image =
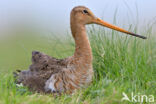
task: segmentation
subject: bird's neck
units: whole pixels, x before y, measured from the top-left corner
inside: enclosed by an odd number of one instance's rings
[[[90,46],[90,42],[89,41],[86,33],[86,29],[84,24],[76,23],[74,22],[73,24],[71,21],[71,28],[72,34],[74,38],[75,42],[75,51],[74,56],[75,60],[81,61],[82,62],[86,64],[92,64],[92,50]]]

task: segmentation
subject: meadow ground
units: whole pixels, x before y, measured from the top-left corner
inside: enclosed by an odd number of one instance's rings
[[[153,32],[151,27],[144,29],[139,33],[149,38],[145,40],[123,34],[113,31],[108,31],[103,28],[96,28],[92,27],[92,29],[88,29],[89,38],[90,40],[94,58],[93,65],[95,74],[94,75],[93,82],[88,88],[77,91],[72,95],[64,95],[55,98],[51,95],[33,94],[23,87],[17,88],[14,82],[12,72],[18,69],[27,69],[31,62],[31,53],[34,49],[45,53],[51,56],[58,58],[64,58],[72,55],[74,51],[74,42],[72,38],[69,34],[65,36],[57,36],[52,34],[48,35],[40,35],[22,34],[10,36],[10,37],[0,41],[0,104],[132,104],[132,102],[125,101],[121,102],[122,94],[123,92],[130,96],[132,92],[137,95],[152,95],[156,97],[156,39]],[[129,29],[134,32],[137,32],[136,29]]]

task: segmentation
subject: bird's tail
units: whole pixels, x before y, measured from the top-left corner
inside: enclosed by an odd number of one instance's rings
[[[22,71],[18,69],[17,70],[13,72],[13,76],[15,80],[15,83],[18,84],[18,80],[17,82],[20,72]]]

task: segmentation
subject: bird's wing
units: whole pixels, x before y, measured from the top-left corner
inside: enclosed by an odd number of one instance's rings
[[[32,63],[29,68],[30,70],[35,71],[39,71],[43,70],[41,71],[45,70],[48,71],[48,70],[52,71],[57,72],[61,69],[65,68],[66,67],[68,62],[67,59],[57,59],[53,57],[51,57],[43,53],[37,51],[33,51],[32,54]]]
[[[35,51],[33,51],[32,54],[32,63],[29,68],[28,70],[20,71],[18,69],[18,75],[15,71],[14,75],[16,76],[17,82],[18,84],[21,83],[29,88],[29,89],[34,90],[40,92],[40,91],[44,91],[44,85],[47,80],[52,76],[50,75],[57,73],[62,70],[62,69],[67,67],[67,61],[68,63],[67,59],[57,59],[49,56],[43,53]]]

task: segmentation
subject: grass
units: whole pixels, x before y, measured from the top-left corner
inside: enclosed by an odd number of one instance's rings
[[[125,35],[118,32],[107,30],[103,28],[95,28],[94,26],[88,29],[89,38],[90,40],[94,58],[93,65],[95,74],[94,75],[93,83],[89,87],[85,89],[81,89],[72,95],[64,95],[55,98],[51,95],[33,94],[26,88],[17,88],[15,84],[13,79],[12,72],[17,69],[27,69],[31,62],[31,52],[34,50],[38,50],[52,56],[59,58],[64,58],[72,55],[74,51],[74,42],[71,37],[71,35],[64,36],[46,35],[31,35],[26,34],[14,35],[11,37],[0,41],[0,96],[0,104],[133,104],[127,101],[121,102],[122,94],[124,92],[129,96],[131,96],[131,93],[143,95],[153,95],[156,97],[156,46],[156,39],[152,30],[152,27],[142,30],[140,33],[148,37],[148,39],[144,40],[137,38]],[[128,30],[136,32],[136,28],[131,28]]]

